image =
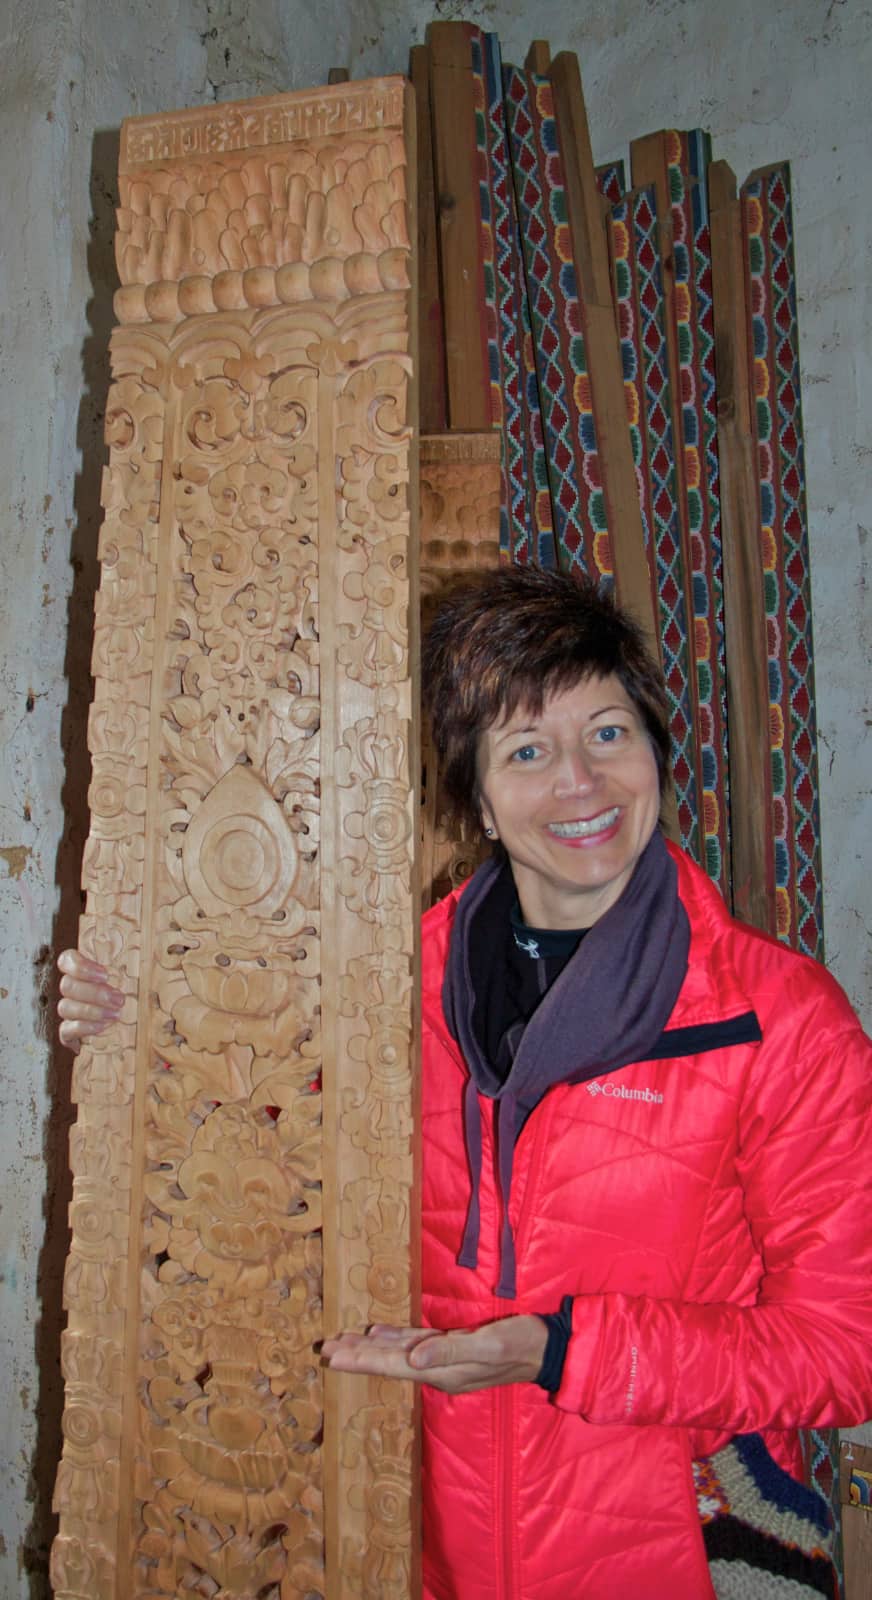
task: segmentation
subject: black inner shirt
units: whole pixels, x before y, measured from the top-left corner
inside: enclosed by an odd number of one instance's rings
[[[482,954],[486,945],[491,958],[476,961],[475,984],[476,999],[474,1025],[485,1052],[503,1082],[508,1077],[524,1028],[539,1004],[578,947],[588,929],[558,930],[533,928],[524,922],[512,874],[507,867],[492,896],[487,926],[479,929]]]

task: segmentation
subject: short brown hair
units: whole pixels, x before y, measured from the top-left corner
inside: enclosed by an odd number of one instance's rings
[[[538,717],[547,698],[590,677],[617,676],[641,718],[654,752],[662,797],[669,781],[670,738],[667,700],[660,669],[647,648],[641,629],[610,595],[586,578],[525,566],[510,566],[479,576],[452,589],[438,606],[424,641],[422,664],[423,694],[446,796],[459,821],[481,831],[476,755],[482,732],[523,705]]]

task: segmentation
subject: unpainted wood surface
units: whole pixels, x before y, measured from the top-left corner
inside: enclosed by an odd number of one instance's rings
[[[562,51],[551,65],[551,77],[564,171],[574,258],[578,272],[583,321],[613,564],[619,597],[641,624],[653,653],[659,658],[660,651],[631,445],[611,282],[611,275],[601,196],[597,185],[577,57]]]
[[[410,50],[410,75],[415,94],[417,151],[417,252],[419,316],[418,359],[420,428],[423,434],[441,433],[447,426],[445,343],[439,256],[439,228],[433,146],[430,49],[421,44]]]
[[[448,423],[452,430],[476,431],[492,426],[490,386],[482,324],[482,298],[475,134],[475,111],[468,26],[464,23],[431,22],[426,35],[430,53],[433,138],[439,230],[447,381]]]
[[[415,1407],[405,1389],[321,1372],[315,1344],[326,1331],[416,1315],[414,1208],[417,772],[412,655],[418,608],[409,216],[415,141],[401,78],[136,120],[123,126],[115,333],[93,666],[91,825],[84,866],[83,948],[106,963],[127,997],[121,1022],[81,1051],[74,1074],[72,1241],[66,1277],[64,1452],[57,1481],[52,1580],[57,1600],[175,1600],[179,1595],[407,1596],[416,1582]]]
[[[492,431],[478,434],[448,434],[421,437],[420,460],[421,500],[421,586],[423,622],[426,626],[442,587],[449,581],[497,567],[500,561],[499,532],[501,486],[500,435]],[[436,753],[426,727],[423,731],[423,763],[424,777],[422,871],[423,905],[425,909],[467,878],[490,852],[480,837],[470,837],[453,822],[440,786]]]

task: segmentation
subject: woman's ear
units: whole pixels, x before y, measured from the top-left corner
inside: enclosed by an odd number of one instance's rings
[[[482,829],[486,838],[494,842],[498,838],[493,816],[486,802],[480,794],[479,796],[479,804]]]

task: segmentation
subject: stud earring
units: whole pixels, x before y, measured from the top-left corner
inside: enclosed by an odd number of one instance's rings
[[[484,832],[486,837],[491,838],[495,837],[495,830],[491,827],[485,825]]]

